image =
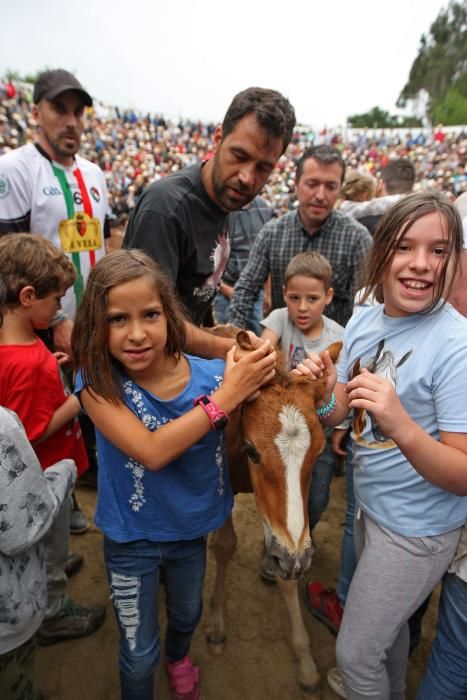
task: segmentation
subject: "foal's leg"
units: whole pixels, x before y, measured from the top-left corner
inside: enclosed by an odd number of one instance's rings
[[[207,639],[212,651],[219,654],[223,652],[226,635],[226,606],[225,583],[227,568],[235,550],[237,542],[237,537],[234,530],[232,516],[229,516],[222,527],[214,535],[214,549],[216,564],[216,571],[214,589],[210,601],[210,614],[208,626]]]
[[[292,646],[299,663],[299,682],[305,697],[309,699],[316,698],[316,700],[321,697],[320,677],[310,651],[310,640],[303,621],[298,595],[298,580],[286,580],[276,576],[277,584],[284,598],[289,614],[291,626],[291,636]]]

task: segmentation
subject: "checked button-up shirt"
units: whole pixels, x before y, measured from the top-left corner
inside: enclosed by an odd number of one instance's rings
[[[325,311],[326,315],[344,327],[352,314],[354,295],[358,287],[360,267],[372,245],[372,238],[366,228],[350,217],[337,210],[333,210],[320,228],[311,235],[303,226],[297,209],[266,224],[258,235],[253,245],[246,265],[236,285],[230,308],[230,322],[240,327],[245,327],[259,292],[270,273],[271,277],[271,310],[284,306],[283,287],[285,269],[292,258],[297,254],[308,251],[317,251],[329,260],[333,272],[332,285],[334,289],[334,298]]]

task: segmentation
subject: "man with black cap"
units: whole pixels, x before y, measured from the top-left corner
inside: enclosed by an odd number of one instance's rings
[[[53,328],[53,345],[56,350],[70,351],[72,321],[90,269],[104,253],[104,226],[108,207],[104,176],[97,166],[77,155],[83,130],[84,107],[92,105],[92,99],[75,76],[62,69],[43,72],[35,83],[33,114],[38,126],[38,138],[36,143],[23,146],[0,157],[0,235],[28,231],[42,235],[59,248],[68,253],[77,270],[77,282],[62,300],[63,313],[57,315]],[[48,600],[44,621],[38,633],[39,644],[52,644],[63,639],[84,637],[94,631],[103,623],[105,610],[102,606],[83,607],[72,602],[64,592],[67,577],[78,570],[84,561],[80,554],[67,554],[70,524],[66,516],[51,530],[50,543],[46,545]],[[83,532],[90,526],[74,500],[75,506],[72,514],[73,532]],[[30,416],[20,414],[24,407],[19,407],[17,412],[26,426]]]
[[[69,353],[72,323],[90,269],[104,253],[104,230],[108,207],[104,176],[98,166],[77,155],[84,126],[83,119],[85,107],[93,106],[92,99],[74,75],[62,69],[47,70],[39,75],[34,87],[32,113],[38,127],[38,142],[20,147],[0,157],[0,234],[19,232],[39,233],[70,255],[78,273],[77,281],[62,300],[63,314],[59,316],[53,326],[53,338],[55,349]]]

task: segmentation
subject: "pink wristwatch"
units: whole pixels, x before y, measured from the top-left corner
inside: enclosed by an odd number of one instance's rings
[[[229,416],[215,404],[209,396],[205,395],[201,395],[194,400],[194,405],[200,405],[204,410],[208,416],[211,423],[212,428],[217,431],[221,430],[226,427],[229,421]]]

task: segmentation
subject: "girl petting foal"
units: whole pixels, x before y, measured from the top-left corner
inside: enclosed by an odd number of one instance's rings
[[[233,347],[225,361],[201,359],[181,353],[185,342],[183,313],[163,270],[140,250],[120,251],[107,255],[92,269],[77,317],[73,334],[74,362],[78,371],[75,390],[96,428],[99,466],[98,502],[95,521],[104,533],[104,553],[114,606],[120,630],[120,673],[122,700],[149,700],[153,698],[153,676],[160,654],[158,619],[159,576],[162,572],[166,588],[167,625],[164,658],[172,699],[195,700],[200,697],[199,670],[188,657],[190,642],[201,615],[206,558],[206,535],[222,525],[232,509],[233,501],[225,455],[223,430],[230,412],[274,375],[275,355],[267,343],[235,363]]]
[[[347,699],[402,700],[405,696],[405,680],[409,639],[407,620],[431,592],[451,563],[467,513],[467,428],[467,321],[446,302],[458,269],[462,245],[462,226],[458,213],[443,195],[423,193],[408,196],[389,210],[379,224],[367,267],[366,296],[374,294],[381,304],[362,309],[347,325],[337,373],[327,355],[310,357],[300,369],[312,376],[320,376],[325,366],[329,374],[328,405],[323,408],[327,425],[336,425],[353,409],[354,419],[352,436],[356,503],[355,542],[359,562],[350,586],[338,637],[336,655],[344,680]]]

